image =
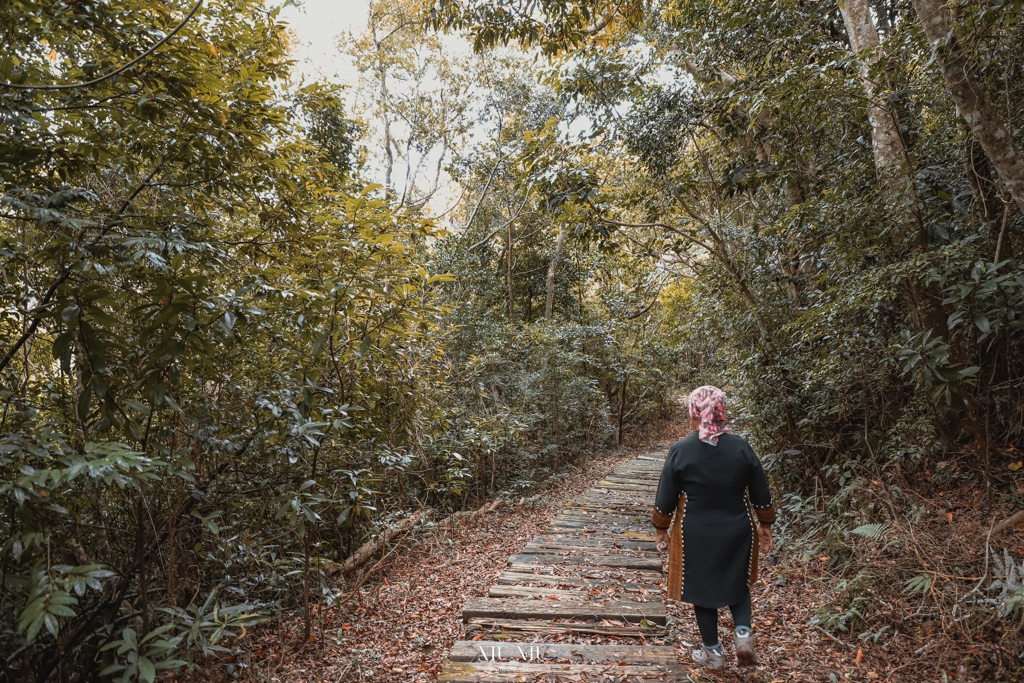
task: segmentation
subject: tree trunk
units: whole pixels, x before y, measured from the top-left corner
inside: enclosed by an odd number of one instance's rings
[[[867,0],[840,0],[840,6],[852,48],[859,56],[859,68],[862,86],[868,100],[867,114],[871,127],[873,156],[882,194],[887,208],[897,211],[909,234],[917,233],[919,243],[924,240],[923,225],[919,214],[916,190],[908,167],[905,145],[897,126],[895,117],[885,100],[877,95],[878,83],[871,79],[870,69],[880,59],[878,35]]]
[[[978,140],[1001,180],[1020,209],[1024,211],[1024,158],[1015,146],[1011,134],[987,99],[963,53],[959,49],[955,35],[951,34],[952,18],[943,0],[911,0],[922,24],[925,34],[932,46],[944,80],[958,110]]]
[[[628,381],[628,376],[623,379],[621,386],[621,389],[619,397],[618,424],[616,437],[617,445],[621,446],[623,442],[623,426],[626,403],[626,392]]]
[[[879,84],[871,79],[870,70],[880,57],[878,36],[868,0],[839,0],[852,49],[859,54],[862,85],[869,101],[867,114],[872,128],[872,144],[874,159],[884,201],[888,209],[896,211],[908,234],[916,234],[918,249],[922,252],[929,251],[923,220],[918,205],[916,191],[909,166],[906,148],[897,126],[895,117],[884,100],[876,95]],[[935,282],[923,287],[918,283],[910,280],[906,293],[913,326],[920,332],[928,329],[949,342],[951,352],[958,362],[966,365],[966,354],[949,332],[941,302],[942,298]],[[960,387],[960,399],[979,447],[987,454],[987,437],[980,427],[978,403],[966,387]],[[926,5],[941,8],[940,0],[912,0],[919,14],[923,17],[921,6]],[[941,36],[949,29],[948,17]],[[874,54],[863,54],[872,49]]]
[[[382,44],[383,40],[378,38],[376,25],[371,14],[371,34],[377,58],[377,75],[380,81],[379,88],[379,106],[383,114],[382,118],[385,153],[386,157],[384,190],[386,201],[390,199],[392,194],[392,181],[394,158],[392,149],[391,122],[389,112],[389,95],[387,87],[387,67],[384,61]]]
[[[559,260],[564,246],[565,236],[565,227],[564,224],[560,226],[553,255],[548,268],[546,284],[546,293],[545,318],[550,319],[553,315],[553,307],[555,288],[555,279],[557,264]]]
[[[852,49],[858,53],[862,86],[868,100],[867,114],[871,125],[873,156],[883,200],[887,209],[894,212],[904,227],[905,234],[913,238],[921,252],[929,251],[924,223],[919,208],[915,185],[910,170],[906,147],[898,128],[895,116],[884,99],[878,95],[879,84],[871,78],[870,69],[880,59],[878,35],[868,0],[839,0]],[[935,334],[947,337],[946,317],[942,311],[940,294],[934,284],[923,288],[919,283],[910,281],[906,292],[913,325],[918,332],[931,328]]]
[[[513,240],[512,219],[507,224],[506,274],[507,280],[508,308],[508,316],[510,323],[513,319],[514,315],[513,280],[512,271],[513,255],[512,257]]]
[[[308,643],[311,636],[311,622],[312,618],[311,611],[310,588],[310,556],[311,552],[310,543],[310,536],[313,529],[306,527],[303,539],[304,554],[303,577],[304,630],[303,631],[303,641]]]

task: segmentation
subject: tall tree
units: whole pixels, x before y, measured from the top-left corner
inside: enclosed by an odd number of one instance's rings
[[[1013,200],[1020,210],[1024,212],[1024,159],[1015,142],[1011,131],[1004,123],[984,92],[961,44],[949,10],[944,0],[911,0],[923,27],[946,85],[959,113],[979,142]]]

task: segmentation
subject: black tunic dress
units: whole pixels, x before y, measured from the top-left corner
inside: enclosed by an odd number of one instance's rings
[[[682,601],[705,607],[716,608],[735,604],[743,598],[753,569],[754,554],[753,523],[747,504],[747,494],[760,520],[766,523],[774,521],[774,510],[768,485],[759,459],[745,439],[729,433],[721,434],[716,447],[699,440],[697,431],[672,445],[663,467],[655,502],[655,526],[665,527],[657,521],[670,519],[682,492],[686,494],[682,520],[683,546]]]

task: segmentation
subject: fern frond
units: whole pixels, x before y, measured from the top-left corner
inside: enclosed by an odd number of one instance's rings
[[[889,535],[891,528],[885,524],[865,524],[852,530],[851,533],[859,535],[877,541],[884,540],[885,537]]]
[[[904,594],[911,595],[917,594],[923,596],[927,594],[931,587],[933,579],[932,575],[928,574],[921,574],[913,577],[905,582],[904,587]]]

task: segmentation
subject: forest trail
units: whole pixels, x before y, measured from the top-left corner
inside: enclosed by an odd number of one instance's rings
[[[567,505],[541,534],[528,542],[520,553],[509,556],[506,567],[484,597],[467,597],[462,610],[464,638],[455,642],[438,676],[438,683],[466,683],[532,680],[603,681],[689,681],[668,638],[662,583],[662,559],[656,551],[649,514],[663,460],[662,455],[644,455],[620,464],[605,478]]]

